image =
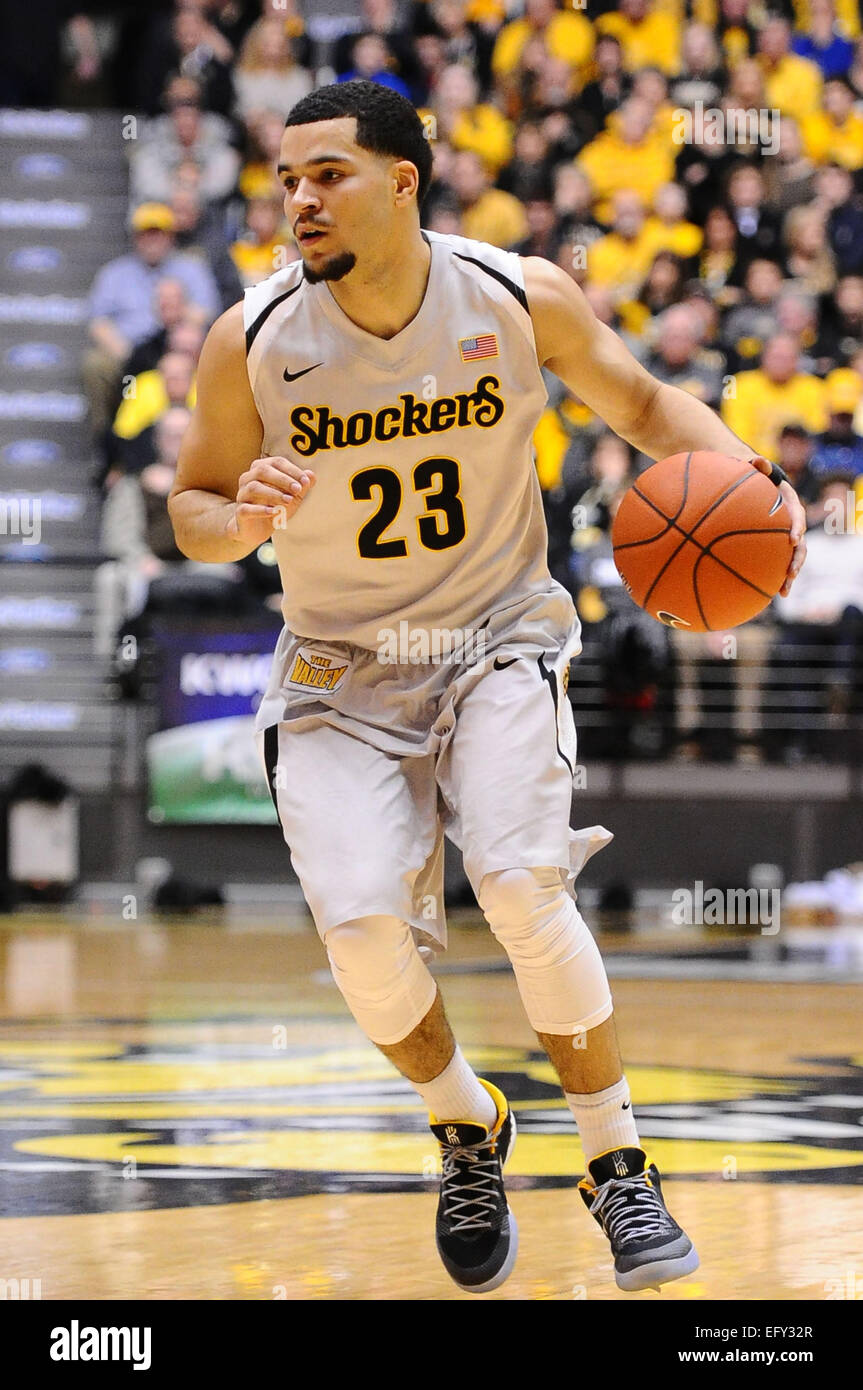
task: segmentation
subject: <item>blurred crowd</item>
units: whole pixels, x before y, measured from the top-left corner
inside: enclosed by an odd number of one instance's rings
[[[110,22],[94,6],[71,4],[56,81],[66,101],[110,104],[137,117],[130,142],[130,253],[102,268],[92,288],[90,342],[84,368],[105,491],[105,547],[117,563],[105,585],[124,612],[147,605],[156,580],[183,566],[205,595],[218,589],[175,551],[164,504],[193,399],[196,362],[208,324],[252,285],[297,256],[274,169],[286,112],[314,86],[359,76],[392,86],[415,102],[432,142],[435,178],[423,211],[423,225],[555,261],[581,286],[597,316],[616,330],[652,374],[707,401],[756,451],[781,463],[811,510],[811,558],[791,595],[740,632],[736,662],[725,660],[717,635],[679,637],[642,615],[625,596],[612,561],[609,531],[622,492],[650,460],[638,455],[550,375],[548,405],[535,436],[536,464],[546,506],[552,573],[573,593],[601,673],[600,696],[614,748],[655,751],[671,737],[673,688],[694,691],[690,745],[701,754],[732,757],[758,733],[748,727],[747,665],[770,672],[766,687],[793,717],[761,745],[768,757],[801,755],[801,715],[860,709],[863,552],[863,39],[860,0],[592,0],[582,7],[559,0],[362,0],[348,9],[330,0],[178,0],[173,4],[114,7]],[[279,593],[271,546],[240,567],[225,567],[221,589],[275,605]]]

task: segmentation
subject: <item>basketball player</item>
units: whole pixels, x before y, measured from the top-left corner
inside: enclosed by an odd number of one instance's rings
[[[211,328],[199,367],[197,407],[183,446],[170,508],[179,549],[198,561],[237,561],[272,536],[283,582],[285,623],[257,720],[258,740],[292,860],[342,994],[360,1027],[410,1082],[427,1106],[443,1158],[436,1240],[445,1268],[460,1287],[478,1293],[498,1287],[513,1269],[518,1237],[501,1176],[517,1133],[513,1114],[501,1090],[475,1075],[455,1042],[422,947],[445,944],[442,898],[443,831],[459,846],[482,912],[512,963],[525,1011],[557,1073],[582,1138],[587,1175],[579,1185],[586,1204],[610,1240],[618,1286],[631,1291],[689,1274],[699,1263],[691,1242],[665,1209],[658,1172],[641,1148],[617,1045],[608,981],[595,943],[577,909],[572,884],[586,858],[611,837],[602,827],[570,829],[576,732],[565,688],[570,660],[579,650],[579,624],[569,594],[548,576],[545,526],[530,440],[547,398],[539,368],[548,367],[621,436],[653,459],[696,448],[748,459],[753,453],[697,398],[653,379],[592,313],[576,284],[557,266],[459,237],[422,232],[419,211],[431,174],[431,149],[411,103],[385,87],[353,81],[319,89],[297,103],[288,117],[278,168],[301,258],[253,288]],[[779,487],[792,513],[795,551],[784,591],[803,560],[803,511],[782,473],[764,459],[753,460]],[[440,656],[441,631],[461,644]]]

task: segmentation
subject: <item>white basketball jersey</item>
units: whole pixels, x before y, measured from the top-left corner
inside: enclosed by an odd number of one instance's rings
[[[388,341],[357,327],[341,310],[326,283],[309,284],[297,261],[246,292],[244,304],[249,379],[264,428],[263,455],[286,457],[315,471],[317,483],[273,540],[282,578],[285,624],[294,634],[378,648],[382,632],[406,620],[411,630],[475,629],[491,612],[535,592],[562,591],[547,568],[547,537],[531,439],[546,400],[525,293],[520,257],[484,243],[426,231],[432,260],[426,293],[415,319]]]

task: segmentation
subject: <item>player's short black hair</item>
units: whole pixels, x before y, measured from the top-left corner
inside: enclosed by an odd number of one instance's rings
[[[432,173],[432,152],[423,124],[411,102],[394,90],[366,80],[354,80],[320,87],[299,100],[287,115],[286,126],[302,125],[347,116],[357,117],[356,141],[359,146],[376,153],[410,161],[417,167],[419,177],[417,201],[421,206],[430,185]]]

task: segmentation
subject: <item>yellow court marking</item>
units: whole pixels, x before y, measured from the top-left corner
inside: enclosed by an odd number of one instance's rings
[[[138,1164],[272,1170],[434,1176],[438,1146],[430,1135],[408,1135],[371,1131],[276,1131],[255,1131],[244,1135],[214,1133],[208,1143],[168,1145],[149,1132],[56,1136],[20,1140],[14,1146],[17,1152],[56,1158],[118,1162],[134,1157]],[[863,1152],[785,1143],[658,1139],[646,1141],[649,1158],[655,1161],[663,1174],[711,1174],[720,1178],[732,1158],[739,1177],[746,1173],[863,1166]],[[508,1173],[531,1177],[576,1175],[583,1171],[580,1148],[574,1130],[572,1136],[520,1134]]]
[[[349,1088],[353,1081],[393,1083],[394,1075],[390,1062],[370,1046],[347,1047],[290,1055],[275,1046],[271,1057],[227,1058],[203,1054],[193,1047],[178,1052],[175,1060],[117,1056],[117,1049],[88,1043],[75,1046],[28,1044],[16,1048],[0,1043],[0,1058],[26,1065],[33,1075],[25,1080],[0,1081],[0,1091],[26,1088],[35,1096],[46,1098],[129,1096],[194,1094],[198,1102],[202,1093],[285,1088],[333,1084]],[[800,1089],[793,1081],[730,1072],[633,1064],[626,1068],[634,1105],[743,1099],[755,1093],[788,1094]],[[466,1056],[479,1071],[516,1072],[559,1090],[559,1082],[548,1060],[529,1060],[521,1049],[467,1047]],[[391,1102],[385,1097],[377,1108],[386,1109]],[[333,1106],[338,1109],[338,1097],[333,1097]],[[562,1105],[562,1099],[554,1098],[554,1105]]]

